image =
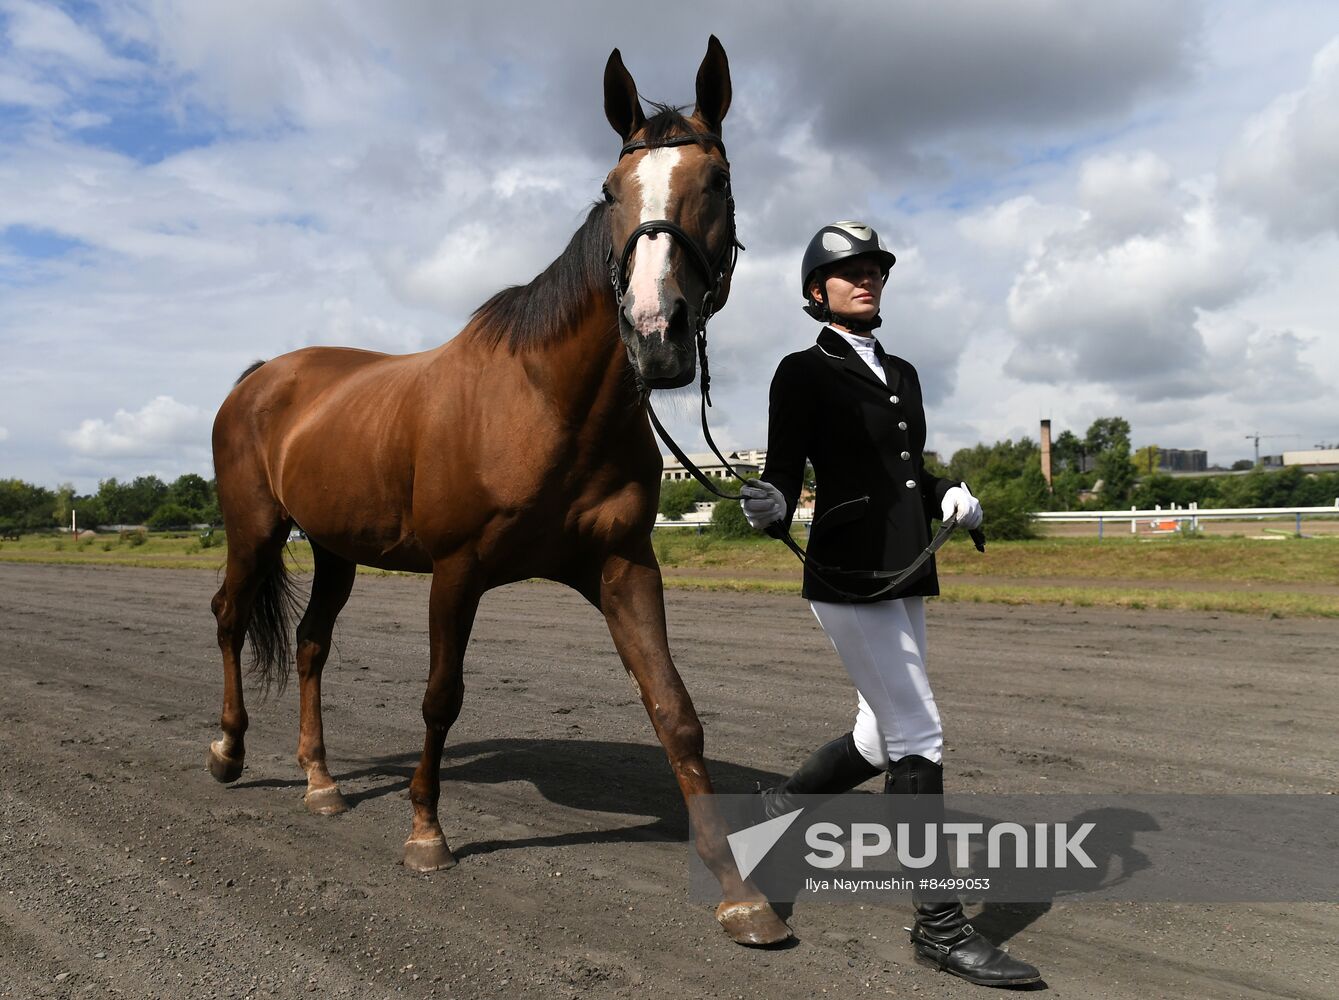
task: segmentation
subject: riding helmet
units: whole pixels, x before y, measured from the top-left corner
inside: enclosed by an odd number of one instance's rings
[[[883,268],[885,280],[889,269],[896,263],[895,255],[888,250],[874,229],[860,222],[852,221],[839,221],[823,227],[810,240],[803,257],[801,291],[805,299],[809,300],[809,286],[817,270],[844,259],[864,255],[876,255]]]

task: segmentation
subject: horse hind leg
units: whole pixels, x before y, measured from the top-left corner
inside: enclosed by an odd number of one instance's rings
[[[347,811],[348,805],[328,770],[323,733],[321,694],[322,671],[330,651],[335,621],[350,596],[356,573],[356,564],[341,558],[313,543],[315,570],[310,602],[298,626],[296,660],[300,686],[300,734],[296,759],[307,775],[308,784],[304,800],[307,809],[314,814],[333,815]]]
[[[282,623],[286,608],[286,573],[282,559],[288,527],[286,523],[271,526],[268,533],[244,533],[238,529],[229,532],[225,580],[210,603],[217,623],[217,639],[223,661],[224,696],[220,722],[223,736],[209,745],[206,764],[213,778],[227,784],[241,777],[245,755],[244,737],[249,722],[244,702],[241,663],[243,645],[249,633],[257,643],[258,664],[267,681],[282,664],[284,642],[275,641],[275,622]]]

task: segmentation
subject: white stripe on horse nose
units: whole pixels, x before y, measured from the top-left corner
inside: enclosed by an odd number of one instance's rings
[[[664,283],[669,270],[669,261],[672,238],[662,232],[640,236],[636,246],[632,272],[629,278],[627,291],[632,300],[632,307],[628,312],[629,321],[642,337],[659,333],[663,339],[669,325],[664,298]],[[635,174],[641,193],[641,211],[639,223],[666,218],[672,172],[682,158],[681,150],[673,146],[649,150],[638,165]]]

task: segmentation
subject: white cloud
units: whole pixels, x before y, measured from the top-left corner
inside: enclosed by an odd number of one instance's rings
[[[0,11],[8,20],[8,38],[15,51],[28,58],[40,61],[53,58],[83,74],[96,78],[110,78],[134,75],[139,72],[139,64],[111,54],[96,34],[79,24],[57,7],[28,0],[0,0]]]
[[[1078,4],[911,3],[855,13],[750,0],[709,9],[733,64],[735,101],[723,130],[732,161],[743,254],[729,306],[712,324],[713,426],[722,445],[762,445],[768,382],[779,356],[810,344],[816,325],[800,312],[796,273],[804,244],[821,223],[849,216],[873,222],[900,256],[887,291],[883,343],[918,366],[930,403],[931,439],[941,450],[1029,432],[1048,411],[1074,425],[1114,412],[1133,420],[1136,438],[1193,448],[1202,433],[1228,462],[1248,423],[1323,437],[1324,387],[1339,384],[1332,306],[1339,242],[1294,240],[1333,229],[1333,45],[1305,69],[1319,39],[1339,31],[1339,8],[1278,6],[1202,22],[1194,3]],[[0,133],[0,421],[10,429],[3,474],[44,482],[208,470],[207,421],[247,362],[320,342],[408,352],[445,341],[499,287],[528,280],[559,253],[583,217],[618,149],[600,108],[600,70],[616,43],[647,97],[688,102],[706,36],[702,21],[598,1],[528,9],[488,3],[450,20],[431,4],[120,1],[68,17],[56,6],[0,0],[0,29],[9,33],[0,96],[19,108]],[[179,436],[146,437],[160,394],[187,410]],[[696,451],[693,406],[670,426]],[[146,439],[144,457],[123,450]]]
[[[0,441],[4,441],[8,439],[10,435],[8,429],[3,426],[0,426]]]
[[[112,119],[110,115],[100,112],[94,112],[86,110],[78,110],[62,118],[60,123],[70,130],[76,130],[100,127],[111,123]]]
[[[1326,232],[1339,235],[1339,37],[1335,37],[1314,57],[1306,87],[1280,97],[1247,123],[1236,143],[1224,157],[1221,173],[1225,193],[1268,220],[1272,229],[1283,235],[1307,237]]]
[[[1029,194],[1016,197],[960,218],[956,224],[958,232],[969,241],[990,249],[1039,251],[1046,240],[1056,233],[1072,231],[1082,223],[1085,217],[1083,210],[1075,206],[1042,203],[1033,195]]]
[[[13,72],[0,72],[0,106],[9,105],[37,108],[50,108],[60,104],[65,96],[64,91],[53,85],[40,82]]]
[[[175,449],[184,448],[198,451],[208,440],[212,418],[197,407],[180,403],[170,396],[160,394],[133,413],[120,408],[111,419],[92,418],[83,420],[76,429],[63,434],[65,442],[76,452],[85,456],[120,458],[124,457],[157,458]]]
[[[1082,164],[1078,184],[1078,197],[1094,235],[1100,232],[1106,240],[1119,240],[1138,235],[1158,235],[1175,227],[1183,218],[1190,200],[1185,193],[1178,191],[1170,164],[1150,151],[1141,151],[1092,157]]]
[[[1007,315],[1018,340],[1004,368],[1013,377],[1042,383],[1087,382],[1119,386],[1140,398],[1202,395],[1214,389],[1215,377],[1197,321],[1202,313],[1223,308],[1250,290],[1258,278],[1250,260],[1258,239],[1249,226],[1223,213],[1209,192],[1190,184],[1173,184],[1168,167],[1147,153],[1091,160],[1080,171],[1078,189],[1085,206],[1085,221],[1075,229],[1054,234],[1034,252],[1016,277],[1007,297]]]

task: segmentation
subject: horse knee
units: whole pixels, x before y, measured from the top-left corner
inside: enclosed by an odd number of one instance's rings
[[[458,679],[451,683],[440,687],[430,686],[423,699],[422,712],[425,723],[430,729],[445,731],[449,730],[456,720],[462,707],[464,690],[463,679]]]
[[[661,725],[662,740],[673,761],[702,756],[704,752],[704,733],[702,725],[691,708],[687,714]]]

